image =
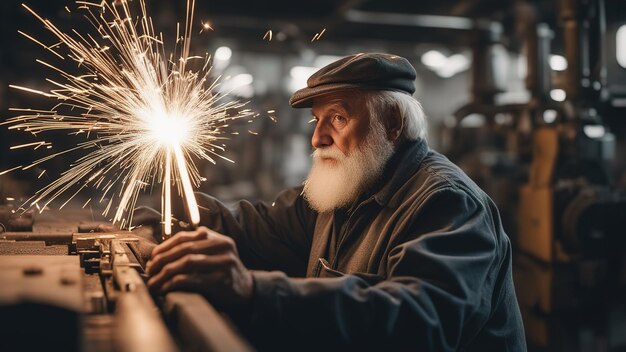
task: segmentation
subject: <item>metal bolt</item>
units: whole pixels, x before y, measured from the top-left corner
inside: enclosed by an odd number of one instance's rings
[[[24,276],[38,276],[43,274],[43,269],[40,267],[26,267],[28,268],[24,268],[23,271]]]

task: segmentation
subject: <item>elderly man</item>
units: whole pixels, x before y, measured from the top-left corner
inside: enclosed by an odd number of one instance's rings
[[[498,211],[492,200],[458,168],[443,156],[428,148],[425,138],[425,118],[419,103],[412,97],[416,72],[405,58],[388,54],[369,53],[348,56],[321,69],[310,77],[306,87],[296,92],[289,102],[295,108],[310,107],[316,124],[312,139],[314,164],[303,187],[283,191],[272,204],[242,202],[232,211],[210,196],[200,197],[202,223],[207,226],[194,231],[179,233],[155,248],[148,269],[150,276],[149,285],[154,291],[189,290],[201,292],[213,303],[237,312],[250,337],[260,348],[323,349],[369,349],[436,351],[522,351],[526,349],[522,324],[512,281],[510,243],[501,225]]]

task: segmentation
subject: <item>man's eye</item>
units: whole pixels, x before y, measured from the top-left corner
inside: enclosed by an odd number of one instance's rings
[[[340,115],[334,115],[332,119],[332,122],[335,124],[344,124],[346,122],[346,118]]]

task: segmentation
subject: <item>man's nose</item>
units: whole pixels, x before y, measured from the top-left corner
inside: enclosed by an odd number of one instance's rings
[[[315,127],[311,142],[314,148],[320,148],[327,147],[333,144],[333,140],[330,134],[327,126],[323,123],[318,123]]]

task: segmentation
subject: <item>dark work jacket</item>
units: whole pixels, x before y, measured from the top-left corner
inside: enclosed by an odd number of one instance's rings
[[[301,196],[302,188],[289,189],[281,193],[273,204],[240,202],[231,210],[209,196],[199,197],[202,223],[235,239],[241,259],[253,272],[255,289],[248,329],[257,345],[268,349],[313,350],[336,350],[491,351],[526,351],[524,332],[512,280],[510,243],[502,227],[497,208],[489,197],[457,167],[443,156],[429,149],[424,140],[404,144],[388,164],[378,187],[347,210],[317,214]]]

